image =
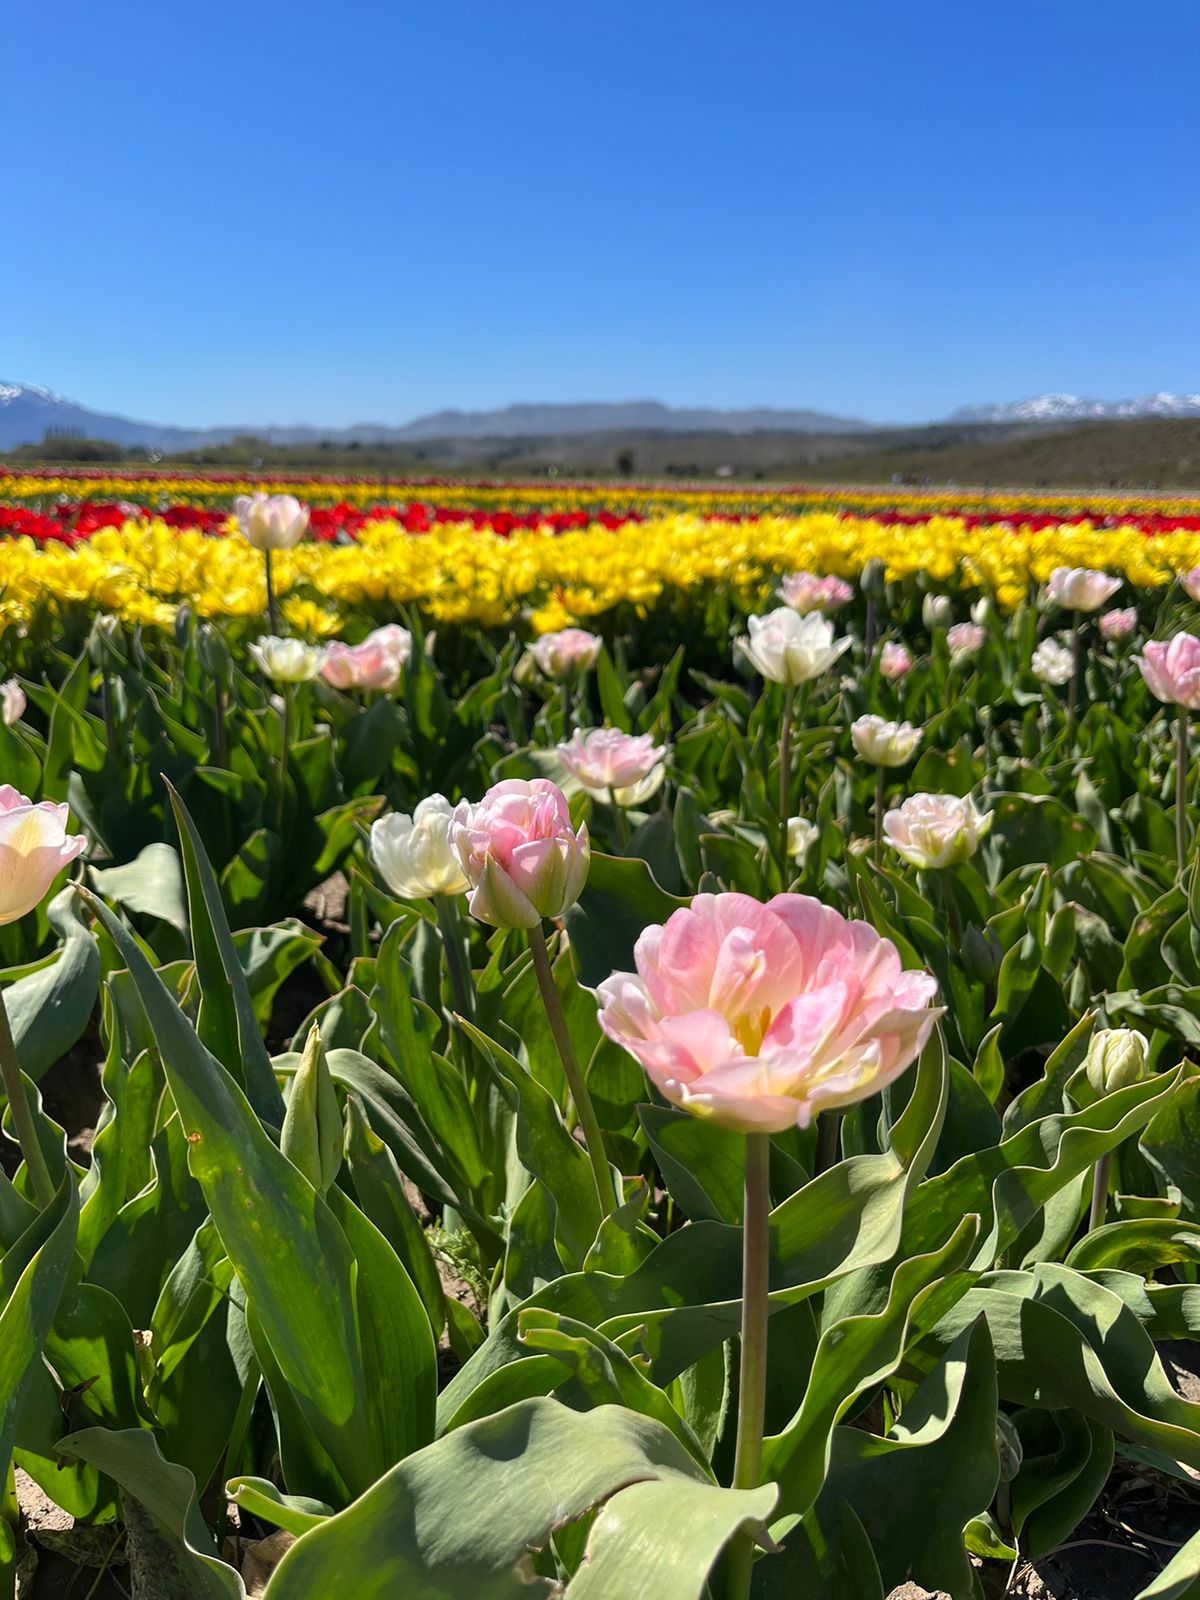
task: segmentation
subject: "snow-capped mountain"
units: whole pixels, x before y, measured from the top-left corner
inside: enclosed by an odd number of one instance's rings
[[[1015,402],[964,407],[953,412],[947,421],[959,423],[1049,423],[1094,420],[1118,420],[1161,417],[1167,418],[1200,416],[1200,393],[1186,394],[1159,392],[1131,399],[1108,401],[1059,393],[1048,393]]]

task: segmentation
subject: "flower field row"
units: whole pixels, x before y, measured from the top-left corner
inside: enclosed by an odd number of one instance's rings
[[[518,516],[629,511],[730,515],[795,514],[807,511],[843,510],[854,514],[979,515],[995,520],[1077,516],[1096,523],[1200,516],[1200,500],[1186,496],[1088,493],[1083,499],[1069,492],[850,487],[815,484],[736,484],[526,483],[370,477],[341,478],[299,473],[265,477],[194,469],[154,469],[124,473],[85,468],[7,469],[0,465],[0,501],[52,513],[57,502],[127,503],[157,512],[169,505],[224,510],[237,495],[258,492],[295,495],[313,507],[347,506],[362,510],[417,501],[471,510],[511,512]]]
[[[373,1600],[382,1593],[676,1600],[883,1600],[908,1582],[963,1600],[1089,1535],[1089,1515],[1137,1554],[1139,1600],[1186,1600],[1200,1591],[1200,1406],[1172,1386],[1173,1365],[1200,1356],[1200,811],[1192,722],[1200,706],[1200,532],[806,509],[744,517],[659,506],[637,523],[494,527],[452,517],[417,531],[384,514],[325,538],[298,499],[251,494],[213,506],[211,527],[138,514],[75,540],[0,540],[0,1033],[0,1586],[37,1541],[16,1511],[31,1482],[127,1569],[134,1597],[151,1570],[204,1600]],[[68,1104],[84,1060],[96,1100]]]
[[[1148,536],[1132,525],[1107,528],[1064,522],[1019,527],[937,516],[919,524],[825,513],[730,521],[679,513],[637,521],[551,527],[512,526],[502,541],[471,521],[438,521],[421,532],[388,517],[359,521],[353,539],[332,539],[325,531],[276,557],[275,583],[298,633],[337,634],[357,616],[380,620],[398,606],[416,606],[431,623],[501,627],[527,614],[536,633],[579,619],[614,619],[622,607],[685,611],[723,597],[736,609],[753,609],[784,574],[799,569],[856,580],[873,563],[880,563],[888,582],[959,587],[1013,609],[1058,566],[1098,567],[1121,575],[1133,590],[1160,589],[1200,563],[1200,532],[1185,529]],[[0,539],[0,629],[34,629],[72,612],[112,612],[133,623],[169,628],[182,604],[204,618],[261,616],[265,603],[262,562],[244,542],[153,518],[100,528],[78,544]]]

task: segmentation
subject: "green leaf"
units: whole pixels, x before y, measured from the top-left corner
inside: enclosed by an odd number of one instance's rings
[[[98,997],[101,968],[94,938],[78,916],[78,899],[73,887],[62,890],[47,907],[50,924],[63,939],[59,951],[40,969],[13,982],[3,992],[18,1059],[25,1074],[36,1082],[79,1041],[87,1027]]]
[[[197,1027],[200,1040],[245,1091],[257,1114],[271,1125],[278,1126],[283,1114],[282,1100],[258,1026],[246,977],[235,947],[221,899],[220,890],[194,824],[177,793],[169,791],[178,829],[187,890],[191,936],[201,997]]]
[[[228,1481],[226,1491],[232,1501],[250,1514],[289,1532],[298,1538],[334,1515],[332,1508],[306,1497],[286,1495],[267,1480],[255,1477],[239,1477]]]
[[[188,916],[179,857],[169,844],[153,842],[144,847],[133,861],[120,866],[103,869],[89,868],[91,882],[100,894],[130,911],[164,922],[186,940],[189,932]]]
[[[690,902],[668,895],[655,881],[646,863],[637,858],[615,858],[593,851],[587,882],[578,903],[567,912],[566,922],[581,984],[592,989],[614,972],[633,970],[633,945],[646,926],[664,923],[675,910]]]
[[[245,1600],[245,1590],[235,1570],[218,1558],[215,1543],[204,1522],[197,1503],[195,1481],[190,1471],[164,1458],[152,1433],[136,1429],[116,1431],[90,1427],[65,1437],[58,1446],[64,1456],[87,1461],[118,1482],[124,1494],[137,1501],[156,1524],[174,1559],[174,1570],[169,1573],[170,1593],[184,1600]],[[160,1568],[159,1577],[166,1581],[168,1574]]]
[[[7,1292],[0,1318],[0,1482],[6,1482],[21,1408],[55,1318],[73,1261],[78,1218],[78,1197],[73,1178],[68,1174],[50,1206],[32,1222],[28,1231],[12,1250],[19,1259],[6,1270],[8,1251],[0,1267]]]
[[[707,1579],[722,1549],[739,1531],[755,1532],[771,1514],[777,1492],[772,1484],[751,1491],[722,1488],[709,1483],[638,1482],[612,1496],[593,1524],[583,1565],[565,1589],[565,1600],[703,1600],[709,1594]]]
[[[306,1534],[289,1550],[270,1580],[264,1600],[311,1600],[318,1595],[338,1595],[340,1600],[383,1600],[402,1594],[438,1596],[449,1600],[549,1600],[554,1586],[532,1576],[529,1552],[543,1547],[553,1532],[633,1483],[660,1481],[689,1488],[708,1479],[667,1428],[613,1405],[579,1415],[550,1399],[534,1398],[454,1432],[396,1466],[351,1506]],[[764,1499],[742,1501],[752,1515]]]
[[[1157,1576],[1137,1594],[1136,1600],[1200,1600],[1200,1531],[1182,1546]]]
[[[168,1082],[188,1139],[190,1170],[204,1192],[212,1217],[296,1406],[340,1475],[344,1497],[360,1492],[394,1461],[392,1437],[381,1437],[373,1422],[379,1384],[393,1395],[392,1417],[400,1424],[420,1417],[428,1372],[409,1369],[367,1375],[360,1320],[365,1290],[351,1245],[329,1206],[271,1142],[236,1083],[205,1048],[132,939],[107,909],[95,904],[127,963],[161,1048]],[[409,1449],[422,1443],[419,1429],[406,1440]],[[360,1213],[354,1213],[377,1240],[383,1240]],[[419,1320],[427,1336],[429,1327],[422,1311]]]

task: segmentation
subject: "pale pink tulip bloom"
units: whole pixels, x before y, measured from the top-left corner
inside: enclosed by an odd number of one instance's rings
[[[737,1132],[774,1132],[807,1127],[819,1112],[863,1100],[896,1079],[920,1052],[942,1010],[931,1006],[937,983],[926,971],[904,970],[895,946],[863,921],[849,921],[812,897],[783,893],[765,904],[742,894],[699,895],[660,926],[647,927],[635,945],[636,973],[618,973],[601,983],[599,1020],[604,1032],[638,1060],[655,1086],[673,1103]]]
[[[811,612],[831,613],[854,598],[854,589],[841,578],[833,575],[822,577],[810,572],[799,572],[786,575],[781,581],[779,594],[786,604],[803,616]]]
[[[1192,600],[1200,601],[1200,566],[1180,574],[1180,583]]]
[[[543,778],[530,781],[512,779],[495,784],[478,804],[462,802],[455,810],[449,836],[471,889],[469,908],[478,919],[497,927],[534,928],[545,918],[559,917],[578,899],[586,881],[590,859],[590,845],[586,824],[574,831],[565,795],[557,785]]]
[[[1148,641],[1143,647],[1142,655],[1133,657],[1152,693],[1161,703],[1178,705],[1191,710],[1200,709],[1200,638],[1181,632],[1168,641]]]
[[[292,495],[271,496],[260,492],[236,497],[234,509],[242,536],[255,548],[261,551],[290,549],[302,540],[309,524],[309,509]]]
[[[1102,614],[1098,620],[1098,630],[1102,639],[1109,642],[1125,640],[1134,632],[1137,626],[1137,615],[1136,608],[1131,607],[1122,609],[1115,609]]]
[[[8,784],[0,788],[0,925],[11,923],[31,911],[43,900],[56,876],[86,849],[86,840],[82,835],[68,836],[69,806],[46,801],[35,804]]]
[[[24,713],[27,703],[26,696],[18,681],[14,678],[0,684],[0,720],[6,726],[12,726],[20,720]]]
[[[602,643],[600,637],[582,629],[574,627],[542,635],[529,646],[529,653],[543,675],[555,681],[580,675],[595,665]]]
[[[890,641],[882,646],[879,656],[879,672],[885,679],[894,680],[906,675],[914,665],[913,659],[907,648],[901,643]]]
[[[987,636],[985,628],[974,621],[958,623],[949,628],[946,637],[952,664],[958,665],[976,655],[984,644]]]
[[[664,781],[666,748],[656,744],[652,734],[633,735],[614,729],[604,728],[584,732],[576,730],[570,742],[558,745],[556,752],[564,768],[591,796],[605,800],[613,796],[621,807],[637,806],[656,793]]]

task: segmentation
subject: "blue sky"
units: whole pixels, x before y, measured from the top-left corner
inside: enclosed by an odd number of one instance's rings
[[[175,423],[399,421],[442,406],[489,407],[519,400],[657,398],[676,404],[808,406],[881,420],[922,420],[964,404],[1057,389],[1114,397],[1162,388],[1200,390],[1200,204],[1195,77],[1200,21],[1196,0],[954,0],[842,0],[835,4],[642,0],[210,1],[205,6],[60,0],[13,9],[5,25],[4,241],[0,253],[0,378],[45,384],[96,408]]]

